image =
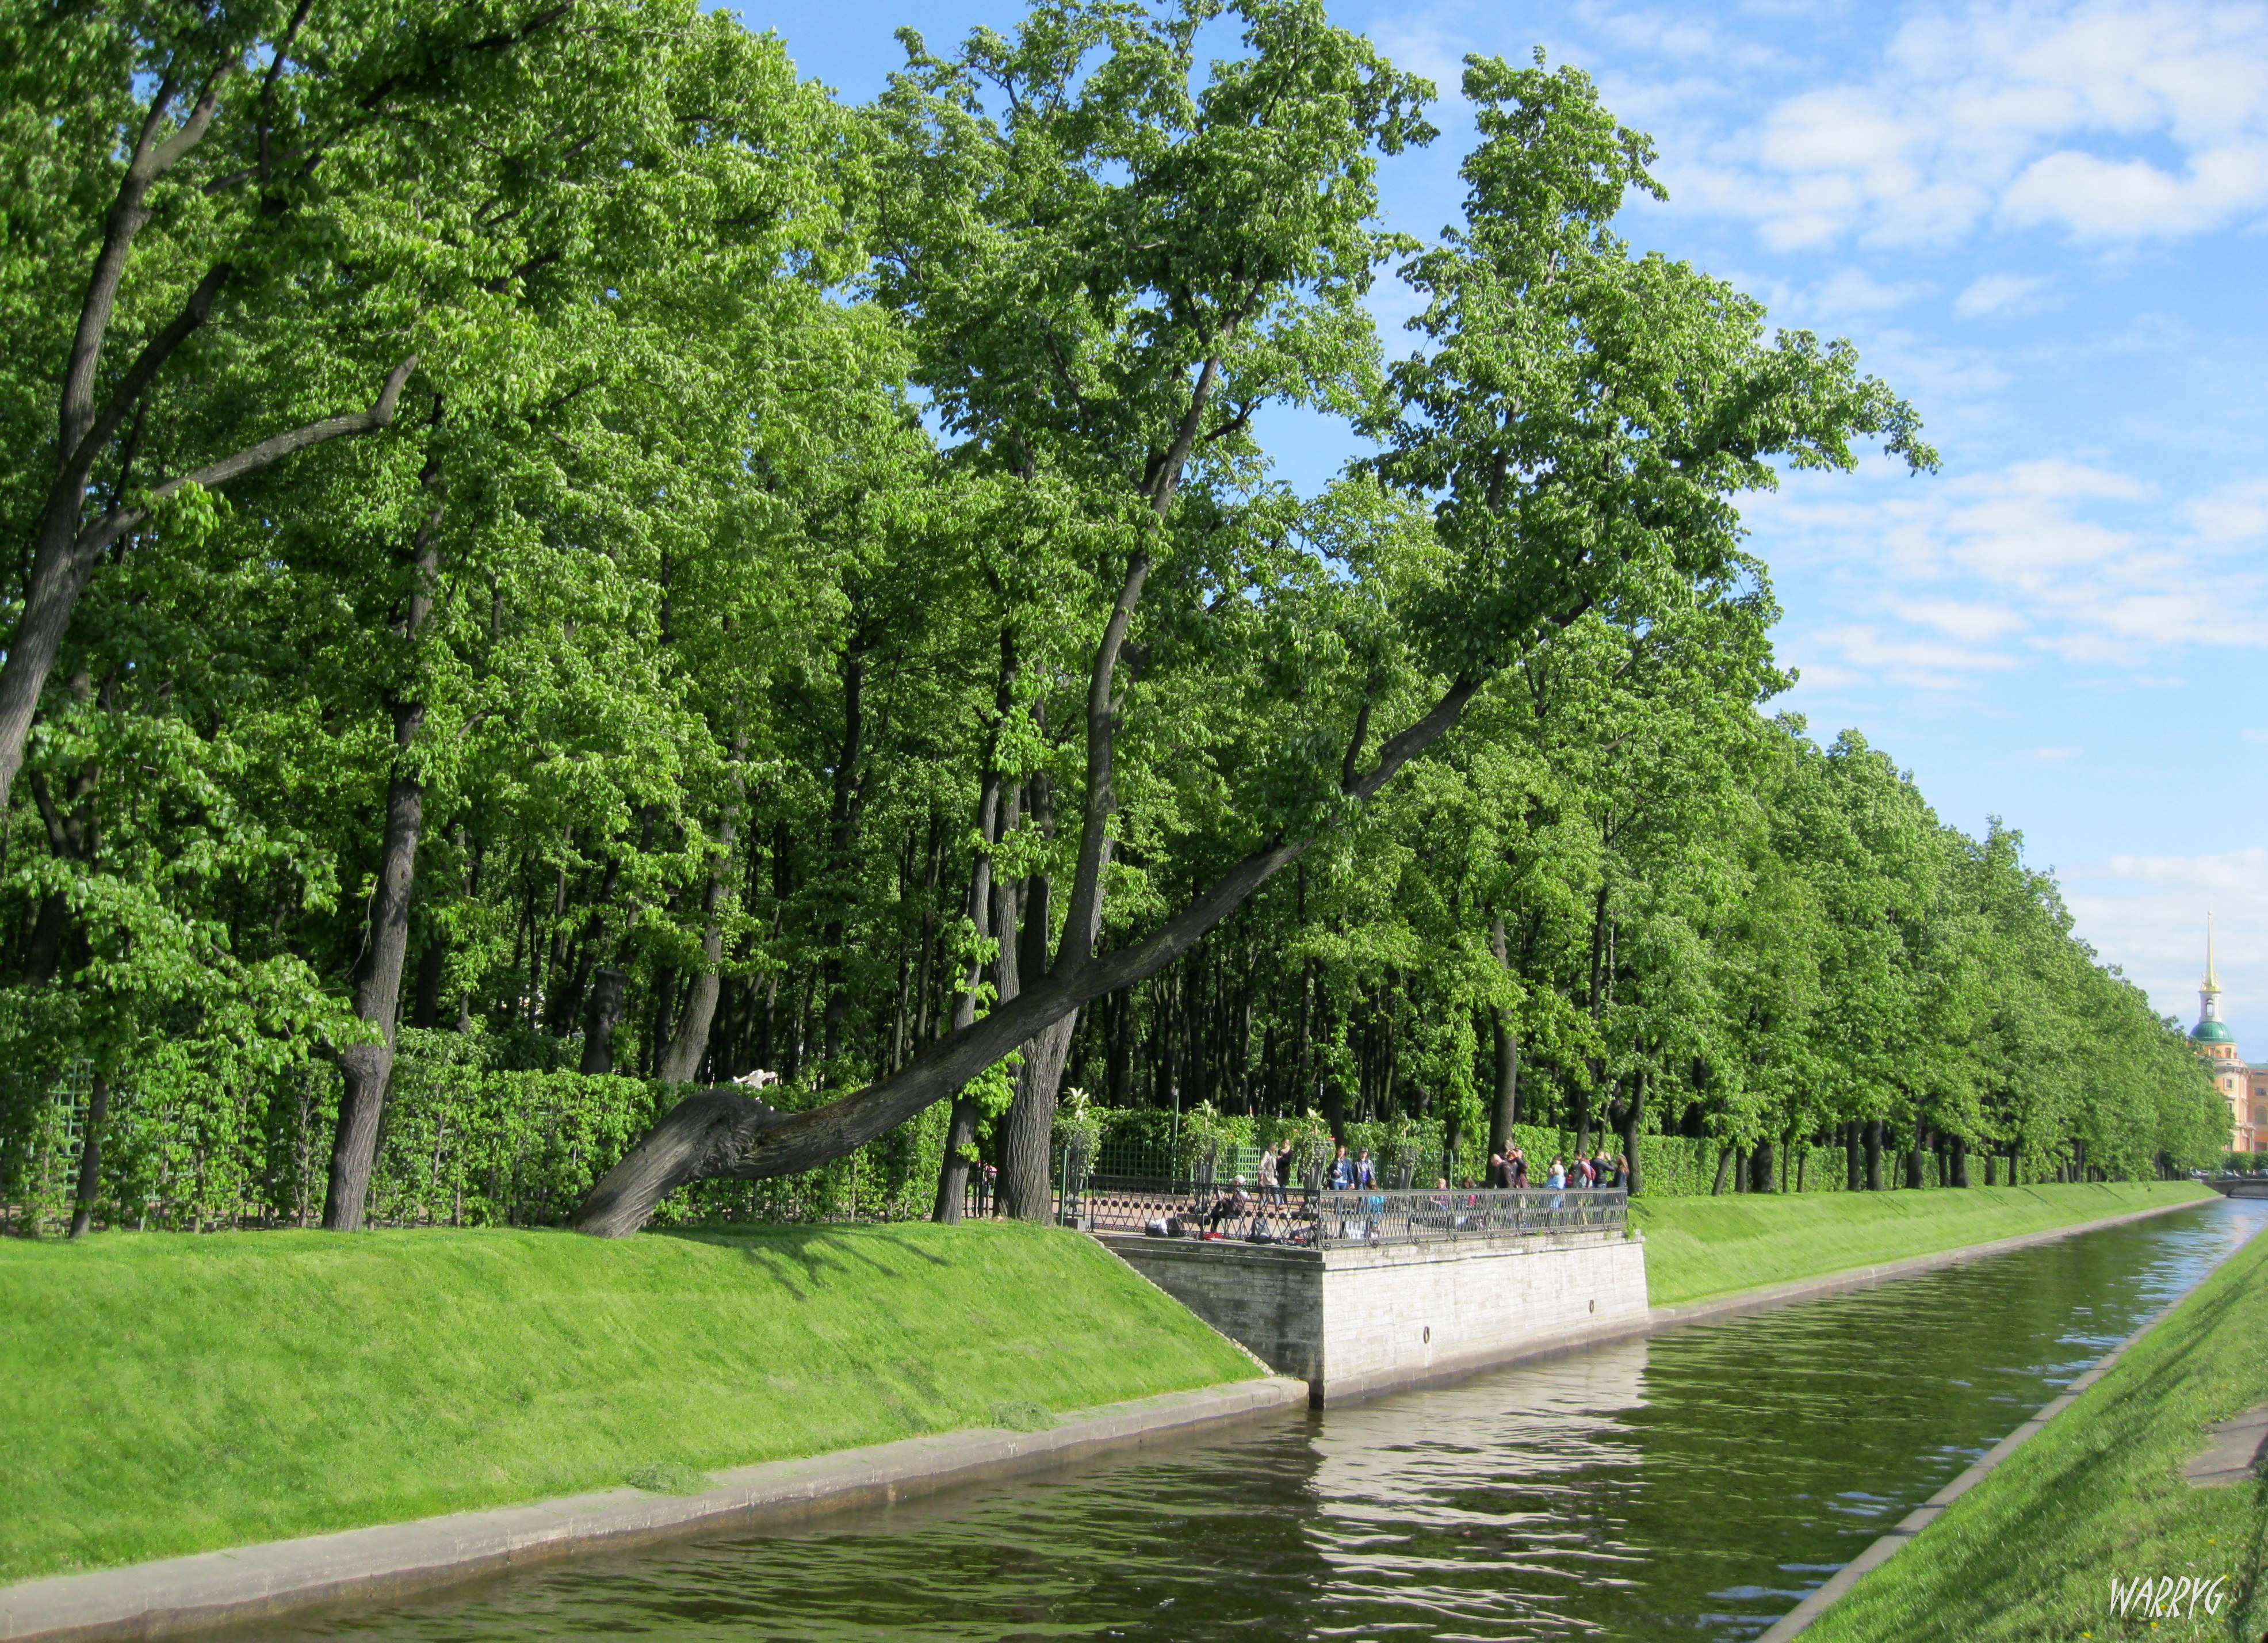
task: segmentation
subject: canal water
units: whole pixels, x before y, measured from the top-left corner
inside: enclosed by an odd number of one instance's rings
[[[818,1523],[533,1571],[423,1601],[260,1630],[260,1639],[380,1639],[420,1643],[639,1639],[667,1643],[974,1643],[1121,1638],[1158,1643],[1270,1639],[1751,1639],[2268,1220],[2268,1202],[2220,1201],[1862,1291],[1646,1338],[1113,1460]]]

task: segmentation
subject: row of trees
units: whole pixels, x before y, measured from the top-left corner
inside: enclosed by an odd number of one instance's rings
[[[1432,137],[1429,88],[1304,0],[1143,8],[1071,0],[939,56],[914,34],[885,94],[857,108],[796,77],[782,43],[678,0],[279,0],[87,9],[5,0],[0,147],[8,165],[0,503],[18,542],[0,683],[0,1012],[13,1151],[60,1087],[86,1088],[81,1223],[99,1199],[107,1107],[166,1088],[181,1128],[335,1070],[325,1224],[361,1225],[401,1027],[465,1029],[517,1065],[693,1084],[771,1069],[789,1094],[692,1095],[600,1182],[577,1224],[622,1233],[684,1181],[810,1168],[950,1102],[939,1212],[955,1213],[971,1149],[997,1148],[1009,1209],[1037,1213],[1064,1069],[1111,1100],[1441,1116],[1469,1131],[1529,1116],[1781,1141],[1852,1123],[2125,1171],[2217,1146],[2208,1087],[2137,992],[2097,968],[2008,834],[1974,843],[1940,826],[1886,759],[1770,718],[1771,599],[1734,505],[1788,467],[1849,467],[1862,438],[1928,468],[1913,414],[1838,344],[1768,328],[1757,304],[1686,265],[1630,252],[1609,223],[1653,158],[1576,70],[1473,61],[1462,87],[1480,116],[1463,221],[1425,247],[1380,228],[1374,167]],[[1278,482],[1259,431],[1285,406],[1347,418],[1381,453],[1312,497]],[[1423,297],[1415,351],[1392,357],[1363,300],[1385,265]]]

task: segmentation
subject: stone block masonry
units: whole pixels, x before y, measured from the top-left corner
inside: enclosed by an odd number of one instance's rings
[[[1104,1235],[1105,1246],[1279,1374],[1307,1381],[1312,1403],[1320,1405],[1457,1375],[1646,1329],[1649,1320],[1642,1244],[1617,1232],[1583,1231],[1425,1242],[1312,1249]]]

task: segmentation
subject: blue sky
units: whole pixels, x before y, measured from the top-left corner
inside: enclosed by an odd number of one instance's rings
[[[1605,4],[1383,5],[1349,0],[1332,11],[1443,89],[1439,143],[1381,169],[1391,225],[1428,237],[1454,217],[1470,118],[1454,93],[1465,53],[1524,58],[1535,45],[1593,73],[1618,115],[1656,137],[1669,203],[1632,207],[1620,225],[1634,246],[1689,259],[1765,299],[1778,322],[1852,339],[1870,367],[1917,402],[1946,461],[1942,475],[1918,480],[1879,464],[1855,476],[1802,477],[1747,511],[1786,613],[1777,644],[1803,678],[1786,702],[1823,738],[1852,725],[1911,769],[1945,818],[1975,832],[1992,813],[2024,831],[2033,861],[2057,868],[2084,936],[2148,989],[2160,1009],[2193,1020],[2205,911],[2216,910],[2227,1013],[2253,1056],[2268,1055],[2268,5],[2110,0],[2077,4],[1867,4],[1786,0],[1659,8]],[[749,4],[739,14],[785,37],[800,69],[856,99],[872,96],[899,57],[891,31],[910,25],[943,49],[977,24],[1012,27],[1020,6],[958,0],[847,0],[824,7]],[[1285,420],[1267,430],[1294,483],[1318,483],[1351,448],[1331,426]],[[1408,314],[1406,291],[1384,285],[1374,306],[1388,328]]]

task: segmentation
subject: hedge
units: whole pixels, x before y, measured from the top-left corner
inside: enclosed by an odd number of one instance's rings
[[[576,1041],[403,1029],[367,1208],[374,1225],[534,1226],[562,1222],[598,1176],[682,1093],[678,1087],[635,1079],[585,1077],[558,1064],[577,1050]],[[327,1062],[271,1069],[160,1055],[113,1095],[98,1219],[107,1224],[175,1229],[311,1224],[320,1217],[339,1077]],[[943,1103],[825,1168],[762,1183],[703,1182],[674,1193],[655,1217],[661,1223],[917,1218],[931,1210],[947,1114]],[[1289,1137],[1307,1169],[1328,1157],[1330,1138],[1322,1118],[1091,1108],[1075,1095],[1066,1101],[1056,1143],[1088,1157],[1090,1173],[1182,1179],[1256,1175],[1259,1150]],[[0,1202],[17,1231],[52,1231],[68,1217],[89,1080],[85,1065],[0,1072]],[[1428,1185],[1444,1170],[1441,1122],[1406,1118],[1346,1124],[1344,1143],[1371,1153],[1384,1180]],[[1714,1139],[1648,1134],[1639,1140],[1643,1191],[1653,1196],[1704,1196],[1713,1189],[1721,1144]],[[1577,1137],[1570,1131],[1528,1125],[1516,1131],[1538,1183],[1553,1154],[1572,1155]],[[1810,1146],[1800,1174],[1803,1190],[1843,1190],[1846,1161],[1839,1146]],[[1450,1176],[1482,1177],[1485,1138],[1467,1132]],[[784,1107],[814,1102],[817,1092],[767,1092]],[[1903,1159],[1885,1158],[1891,1184],[1903,1184]],[[1935,1156],[1926,1159],[1926,1184],[1941,1185]]]

